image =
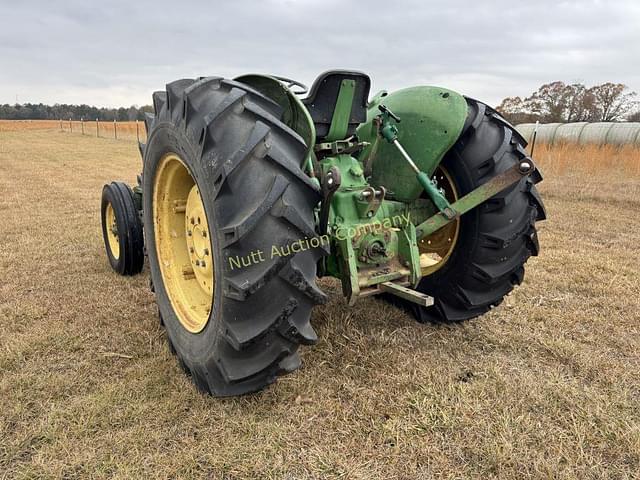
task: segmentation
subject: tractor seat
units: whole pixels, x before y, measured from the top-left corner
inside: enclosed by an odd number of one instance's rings
[[[354,135],[358,125],[366,121],[367,106],[371,80],[366,74],[360,72],[343,70],[333,70],[322,73],[314,82],[310,90],[309,96],[302,101],[308,110],[315,125],[317,142],[331,142],[344,139]]]

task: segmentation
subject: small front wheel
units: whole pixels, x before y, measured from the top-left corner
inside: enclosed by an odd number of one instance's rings
[[[102,232],[108,259],[110,264],[114,271],[121,275],[134,275],[141,272],[144,262],[144,242],[142,226],[131,188],[127,184],[120,182],[113,182],[103,187],[101,206]]]

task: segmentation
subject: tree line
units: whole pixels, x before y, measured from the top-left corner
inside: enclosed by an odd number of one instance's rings
[[[543,123],[559,122],[564,123],[585,121],[590,122],[640,121],[640,113],[637,109],[636,92],[630,91],[626,85],[618,83],[609,82],[588,87],[581,83],[566,84],[560,80],[542,85],[536,92],[524,98],[518,96],[505,98],[497,109],[507,120],[514,124],[526,123],[539,121]]]
[[[509,121],[514,124],[526,123],[539,121],[543,123],[559,122],[563,123],[585,121],[591,122],[604,121],[640,121],[636,92],[630,91],[626,85],[609,82],[589,87],[581,83],[566,84],[560,80],[542,85],[528,97],[506,97],[496,109]],[[12,105],[6,104],[0,106],[0,119],[13,120],[56,120],[60,119],[118,121],[144,120],[144,112],[153,112],[153,107],[149,105],[139,107],[135,106],[115,108],[102,108],[86,105],[57,104],[53,105],[24,103]]]
[[[78,120],[82,119],[86,120],[119,121],[126,121],[143,120],[145,112],[153,113],[153,107],[149,105],[140,107],[135,106],[115,108],[99,108],[94,106],[84,105],[57,104],[53,105],[37,104],[26,103],[13,105],[5,104],[0,106],[0,119],[11,120],[50,120],[69,119]]]

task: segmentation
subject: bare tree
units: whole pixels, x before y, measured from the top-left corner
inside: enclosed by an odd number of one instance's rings
[[[503,100],[501,104],[497,107],[497,111],[509,121],[513,124],[518,124],[523,123],[534,122],[537,120],[537,116],[531,112],[523,98],[515,96],[517,97],[508,97]]]
[[[565,86],[566,108],[564,118],[564,122],[598,121],[599,117],[599,113],[598,108],[595,102],[595,98],[591,90],[586,88],[584,84],[578,83]]]
[[[634,100],[636,92],[627,92],[628,88],[626,85],[608,82],[603,84],[595,86],[589,89],[594,98],[595,104],[599,111],[600,121],[616,121],[621,119],[631,111],[638,103]]]
[[[565,121],[565,113],[567,106],[566,84],[561,81],[555,81],[541,86],[536,92],[525,100],[525,104],[531,109],[532,113],[538,115],[541,121],[548,122],[561,122]]]
[[[513,123],[532,122],[538,120],[542,122],[616,121],[624,119],[635,109],[638,104],[634,99],[637,93],[628,91],[624,84],[606,83],[588,88],[580,82],[566,84],[561,81],[555,81],[543,85],[528,98],[512,97],[505,98],[497,110]]]

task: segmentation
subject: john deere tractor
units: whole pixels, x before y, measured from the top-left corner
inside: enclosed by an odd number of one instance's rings
[[[535,186],[542,178],[525,150],[526,142],[497,112],[485,104],[441,87],[417,86],[370,96],[370,78],[361,72],[336,70],[321,74],[309,90],[299,82],[276,76],[251,74],[231,80],[217,77],[178,80],[152,95],[155,114],[146,116],[147,141],[140,146],[144,167],[135,187],[116,182],[103,187],[101,224],[110,265],[123,276],[140,273],[147,255],[151,282],[168,340],[180,363],[200,389],[217,396],[231,396],[259,390],[300,365],[297,347],[318,342],[310,321],[311,309],[328,299],[316,283],[319,276],[338,278],[349,306],[365,297],[381,294],[413,313],[419,322],[459,322],[479,316],[495,306],[523,279],[525,261],[539,250],[535,224],[546,217],[544,207]]]

